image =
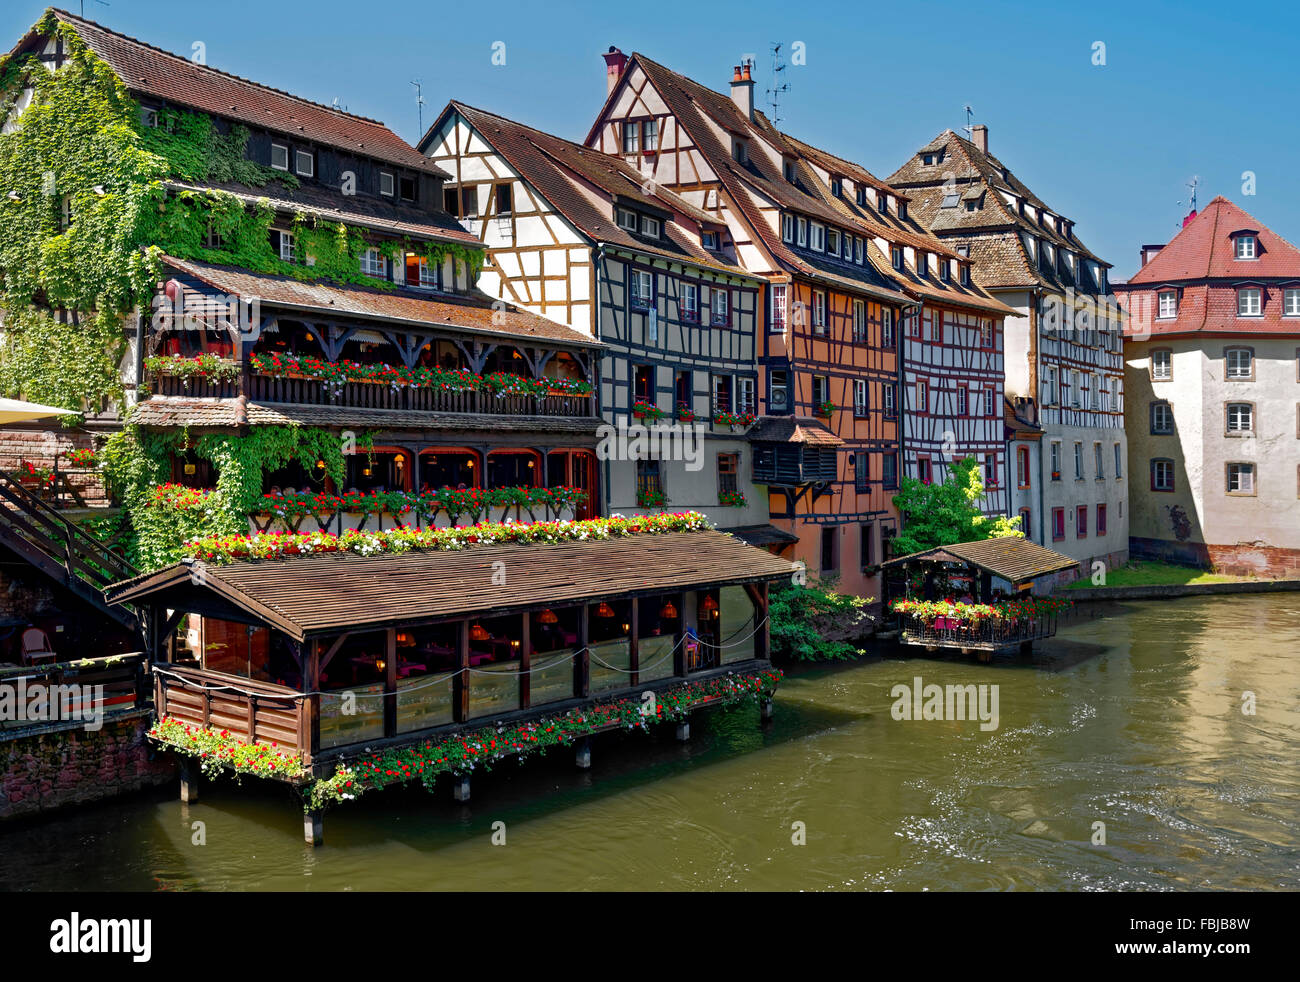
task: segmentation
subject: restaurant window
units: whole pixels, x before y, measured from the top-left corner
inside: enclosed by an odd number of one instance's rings
[[[653,366],[645,365],[636,365],[633,370],[634,396],[635,400],[653,403],[656,397],[655,384],[655,372]]]
[[[718,490],[720,494],[725,493],[735,493],[738,489],[739,454],[734,453],[726,453],[717,455]]]
[[[820,569],[822,573],[833,573],[838,567],[837,545],[838,541],[838,527],[831,526],[821,529]]]
[[[1052,518],[1052,537],[1054,541],[1059,541],[1065,539],[1065,513],[1063,507],[1054,507],[1051,512]]]
[[[1170,492],[1174,491],[1174,465],[1172,459],[1156,458],[1150,461],[1150,482],[1152,491]]]
[[[1086,505],[1076,506],[1076,538],[1086,538],[1088,533],[1088,514],[1089,510]]]

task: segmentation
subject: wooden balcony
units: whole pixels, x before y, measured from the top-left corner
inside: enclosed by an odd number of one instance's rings
[[[101,721],[141,710],[149,704],[144,654],[137,653],[79,660],[19,668],[5,667],[0,673],[0,689],[8,689],[13,711],[5,713],[0,723],[5,738],[17,736],[30,727],[64,724],[82,726],[90,718],[98,716]],[[48,718],[53,711],[57,718]]]
[[[310,700],[288,687],[175,664],[164,664],[155,673],[154,697],[157,715],[171,717],[191,726],[208,726],[228,731],[231,736],[247,743],[277,744],[284,752],[301,755],[310,745]]]
[[[330,387],[315,379],[253,374],[249,376],[248,397],[251,402],[269,404],[276,403],[403,411],[417,411],[500,416],[594,417],[596,413],[595,400],[591,394],[554,394],[538,399],[530,396],[496,395],[485,391],[451,392],[431,388],[399,387],[369,382],[352,382]],[[187,381],[176,376],[158,375],[150,378],[150,390],[160,396],[191,398],[235,398],[239,393],[238,382]]]
[[[1054,636],[1057,629],[1057,616],[1051,616],[1006,620],[990,618],[973,621],[959,621],[955,618],[938,617],[929,623],[916,616],[906,616],[901,619],[900,641],[904,644],[936,648],[987,651],[991,652],[1010,649]]]

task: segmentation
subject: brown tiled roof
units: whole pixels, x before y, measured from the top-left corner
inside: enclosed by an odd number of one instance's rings
[[[369,427],[393,429],[461,430],[505,429],[514,432],[550,432],[594,435],[601,423],[599,419],[587,417],[517,416],[444,413],[422,411],[361,409],[348,407],[249,402],[246,408],[247,425],[302,425],[328,427]],[[237,399],[178,398],[155,396],[137,404],[128,421],[142,426],[161,428],[196,427],[233,428],[240,425]]]
[[[264,201],[280,212],[310,212],[325,220],[418,239],[454,242],[478,247],[482,246],[477,237],[463,229],[453,217],[444,212],[422,210],[359,196],[341,198],[337,194],[306,186],[295,189],[277,187],[275,197],[250,191],[240,184],[211,182],[202,184],[179,181],[166,181],[166,186],[179,192],[216,190],[230,193],[249,204]],[[340,203],[346,203],[346,208],[339,208]]]
[[[889,268],[892,277],[905,291],[918,297],[924,301],[973,308],[998,317],[1014,314],[1014,310],[991,296],[972,280],[971,286],[963,286],[958,279],[951,279],[945,283],[933,272],[925,279],[921,279],[914,270],[905,266],[902,270],[892,266],[890,260],[881,253],[873,241],[868,243],[872,260],[881,266]]]
[[[475,545],[459,550],[410,552],[364,556],[352,553],[327,553],[265,561],[242,561],[224,565],[181,563],[158,572],[115,584],[105,592],[110,603],[137,602],[192,583],[191,571],[200,564],[205,572],[197,589],[213,593],[298,639],[350,630],[362,630],[479,612],[510,613],[539,606],[733,583],[759,582],[790,576],[790,563],[722,531],[705,530],[542,544]],[[510,588],[484,589],[495,571],[501,572]]]
[[[895,558],[883,564],[887,567],[921,561],[968,563],[1014,584],[1027,582],[1036,578],[1079,566],[1076,560],[1022,538],[1009,536],[948,545]]]
[[[1039,285],[1056,291],[1071,286],[1082,289],[1066,275],[1038,269],[1023,252],[1018,233],[1021,229],[1056,246],[1110,267],[1075,237],[1068,237],[1055,228],[1032,221],[1007,204],[1000,191],[1007,190],[1038,210],[1062,217],[1044,203],[997,158],[951,130],[946,130],[915,154],[887,179],[889,184],[903,187],[912,198],[915,217],[933,232],[946,238],[964,233],[974,235],[996,231],[1005,231],[1007,242],[1001,249],[1001,267],[994,276],[1004,277],[1013,273],[1020,278],[1008,283],[996,282],[987,276],[972,251],[977,280],[984,286]],[[962,200],[983,195],[984,207],[970,213],[963,207],[941,208],[949,178]],[[946,158],[940,163],[925,165],[922,154],[943,149]],[[1018,260],[1012,256],[1013,250],[1022,253]]]
[[[731,528],[723,530],[752,546],[760,547],[777,544],[782,545],[791,545],[800,541],[797,535],[770,524],[760,524]]]
[[[797,148],[757,110],[749,121],[731,99],[661,65],[638,53],[632,55],[625,75],[633,61],[639,64],[724,186],[750,226],[759,235],[767,252],[788,271],[883,299],[904,303],[908,298],[894,289],[890,279],[873,268],[819,261],[789,248],[759,209],[755,195],[783,208],[865,234],[873,234],[873,229],[826,203],[817,187],[818,183]],[[798,184],[792,184],[759,153],[752,153],[748,165],[739,164],[715,136],[710,122],[731,132],[768,143],[797,161],[801,171]]]
[[[93,53],[110,66],[130,90],[213,115],[262,128],[302,140],[311,141],[435,175],[446,176],[443,171],[380,122],[315,103],[168,52],[62,10],[54,10],[55,17],[74,28]],[[20,46],[32,40],[30,33]]]
[[[1041,426],[1032,422],[1017,412],[1015,405],[1010,398],[1004,397],[1004,429],[1010,439],[1030,440],[1041,438],[1044,431]]]
[[[164,256],[163,263],[224,293],[270,304],[312,309],[317,312],[452,329],[482,335],[502,336],[579,347],[604,347],[601,343],[570,327],[514,307],[494,308],[490,300],[483,296],[476,302],[455,300],[400,288],[389,291],[252,273],[245,270]]]
[[[457,112],[568,220],[592,240],[749,277],[743,269],[723,255],[703,249],[695,236],[687,235],[676,220],[665,223],[666,240],[655,241],[621,228],[613,218],[613,197],[640,200],[656,210],[668,210],[693,221],[719,226],[720,219],[697,208],[667,188],[647,184],[646,178],[620,158],[614,157],[460,102],[451,101],[425,137],[431,135],[449,112]],[[592,201],[593,190],[611,204],[608,215]]]
[[[837,447],[844,446],[844,442],[827,428],[822,422],[813,418],[800,416],[762,416],[748,432],[746,437],[752,442],[775,442],[798,443],[828,447]]]

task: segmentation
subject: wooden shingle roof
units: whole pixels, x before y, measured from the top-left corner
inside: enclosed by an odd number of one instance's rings
[[[907,565],[922,562],[945,562],[969,564],[1014,584],[1026,582],[1047,575],[1076,567],[1078,561],[1022,538],[1007,536],[978,541],[952,544],[895,558],[882,565],[887,566]]]
[[[545,544],[474,545],[457,551],[418,551],[374,556],[334,553],[217,565],[187,562],[113,585],[105,593],[110,603],[216,601],[229,605],[300,640],[347,631],[373,630],[479,613],[496,616],[546,606],[631,595],[775,580],[791,576],[791,563],[723,532],[706,530]]]

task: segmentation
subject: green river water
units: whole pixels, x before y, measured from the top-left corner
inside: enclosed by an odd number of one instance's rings
[[[993,663],[910,658],[791,670],[777,695],[775,721],[762,729],[755,706],[696,717],[690,743],[675,743],[672,733],[610,735],[594,741],[592,770],[578,772],[568,751],[474,776],[472,803],[458,806],[444,783],[433,796],[416,787],[376,793],[325,814],[325,847],[313,850],[302,842],[300,811],[289,791],[255,781],[204,783],[200,803],[182,807],[173,788],[0,829],[0,887],[7,889],[213,890],[667,889],[672,890],[1028,890],[1296,889],[1300,882],[1300,595],[1266,594],[1087,607],[1027,661]],[[890,689],[915,677],[931,682],[999,685],[999,728],[985,733],[976,722],[894,720]],[[1106,845],[1093,844],[1094,822],[1105,822]],[[793,824],[804,823],[806,845],[792,844]],[[1256,714],[1241,712],[1245,692],[1254,693]],[[202,822],[207,844],[194,845],[194,822]],[[491,842],[496,822],[504,823],[505,845]]]

